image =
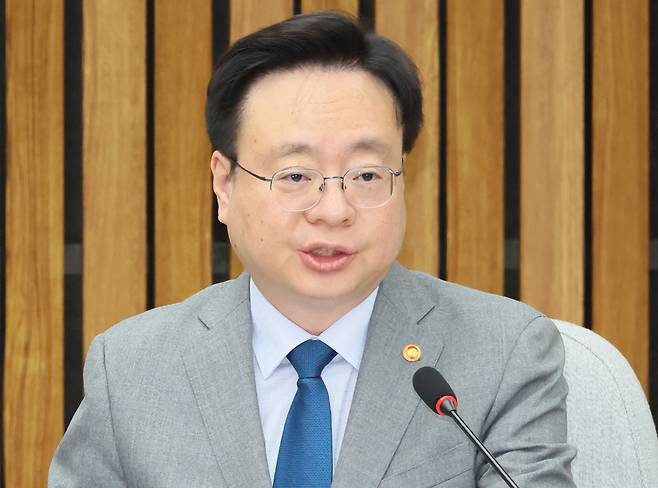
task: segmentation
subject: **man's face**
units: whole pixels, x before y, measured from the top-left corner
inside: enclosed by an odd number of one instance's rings
[[[288,211],[279,206],[267,182],[261,181],[238,168],[229,174],[230,162],[216,151],[212,163],[215,191],[220,205],[219,219],[226,224],[233,248],[261,291],[274,303],[322,303],[332,305],[358,304],[380,283],[399,251],[405,231],[404,176],[396,177],[396,188],[390,201],[379,208],[357,208],[347,201],[338,180],[328,180],[319,204],[301,213]],[[237,145],[240,164],[256,174],[269,177],[278,170],[290,167],[316,168],[325,176],[341,176],[352,167],[376,164],[400,170],[402,154],[402,129],[397,120],[393,98],[381,82],[365,72],[307,68],[271,74],[256,82],[248,92],[239,127]]]

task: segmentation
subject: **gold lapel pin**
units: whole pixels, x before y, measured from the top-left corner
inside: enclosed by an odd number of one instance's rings
[[[408,344],[403,347],[402,351],[402,355],[405,360],[409,362],[414,362],[418,361],[421,357],[422,353],[421,349],[418,345],[414,344]]]

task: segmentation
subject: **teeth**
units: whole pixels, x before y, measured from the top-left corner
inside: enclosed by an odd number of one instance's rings
[[[332,249],[323,248],[319,248],[311,251],[312,254],[318,256],[336,256],[343,253],[340,252],[340,251]]]

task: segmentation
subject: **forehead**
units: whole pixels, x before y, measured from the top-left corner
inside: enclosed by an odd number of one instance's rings
[[[361,70],[342,70],[316,67],[297,69],[272,73],[254,83],[247,93],[243,107],[237,145],[242,155],[245,151],[283,155],[290,152],[324,152],[355,150],[400,151],[402,133],[394,100],[386,86],[375,77]]]

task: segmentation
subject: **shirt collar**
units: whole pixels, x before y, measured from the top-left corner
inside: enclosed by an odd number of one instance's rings
[[[319,339],[332,348],[355,369],[359,370],[366,340],[368,327],[379,287],[374,290],[367,298],[339,319],[319,336],[314,336],[295,324],[278,311],[259,290],[252,279],[250,279],[250,305],[253,324],[252,345],[257,363],[265,380],[269,377],[292,349],[309,339]]]

